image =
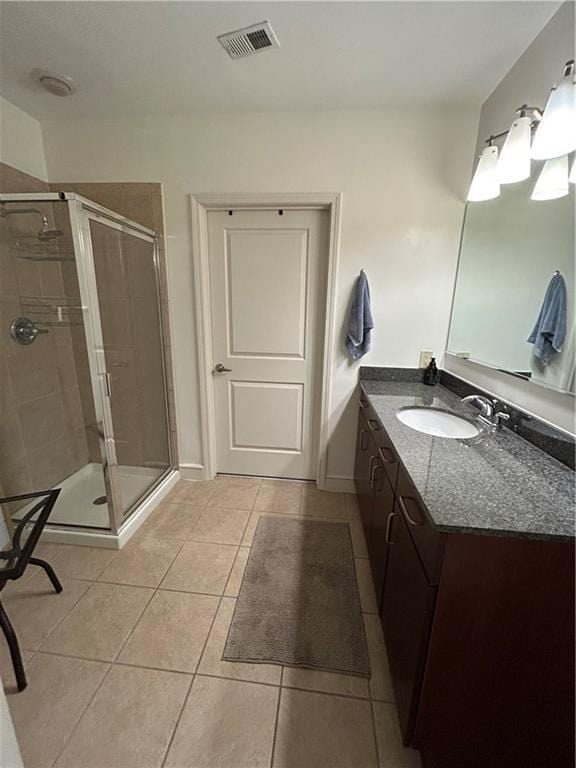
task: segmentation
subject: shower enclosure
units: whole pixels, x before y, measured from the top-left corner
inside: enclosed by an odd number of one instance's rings
[[[159,284],[158,244],[156,233],[73,193],[65,193],[0,195],[0,360],[0,497],[60,486],[62,492],[49,522],[55,527],[117,535],[129,517],[173,472]],[[25,508],[9,510],[17,519]]]

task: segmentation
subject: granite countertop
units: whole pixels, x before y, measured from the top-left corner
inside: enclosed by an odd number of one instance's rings
[[[454,411],[470,418],[475,412],[471,406],[462,404],[458,397],[441,385],[431,387],[418,383],[362,380],[360,385],[393,443],[402,462],[427,507],[435,526],[442,532],[475,533],[541,539],[571,540],[575,534],[575,475],[572,470],[507,429],[492,434],[484,432],[478,437],[470,439],[446,439],[423,434],[403,424],[396,416],[397,409],[408,406],[432,406]]]

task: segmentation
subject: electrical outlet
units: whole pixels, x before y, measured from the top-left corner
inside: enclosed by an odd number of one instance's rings
[[[427,368],[430,363],[433,356],[433,351],[420,351],[419,368]]]

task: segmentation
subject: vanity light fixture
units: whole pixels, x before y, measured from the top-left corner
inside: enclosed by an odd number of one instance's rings
[[[532,192],[531,199],[536,201],[540,201],[556,199],[568,195],[569,191],[568,180],[568,159],[567,154],[563,156],[549,159],[545,163]]]
[[[498,147],[491,143],[491,138],[489,145],[485,147],[480,156],[473,179],[471,183],[467,198],[469,202],[485,201],[499,197],[500,191],[500,184],[497,173]]]
[[[531,170],[530,148],[531,142],[532,120],[527,113],[529,108],[525,105],[517,110],[518,115],[508,132],[505,142],[498,158],[497,169],[498,178],[501,184],[514,183],[522,181],[529,178]]]
[[[534,136],[531,153],[533,159],[547,160],[565,155],[576,149],[576,86],[574,81],[575,65],[574,59],[566,62],[563,78],[558,85],[552,88],[544,114]]]

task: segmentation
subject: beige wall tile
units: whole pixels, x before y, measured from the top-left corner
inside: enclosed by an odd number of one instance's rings
[[[165,764],[169,768],[180,768],[184,766],[201,766],[205,768],[269,768],[272,754],[276,709],[279,689],[274,687],[227,680],[220,680],[197,676],[194,681]]]

